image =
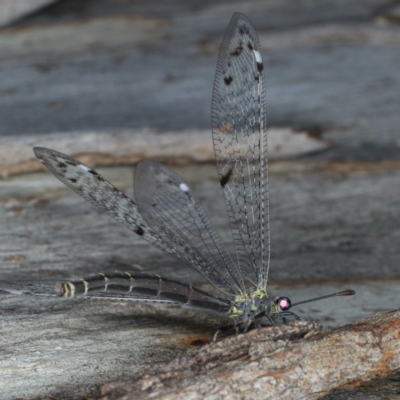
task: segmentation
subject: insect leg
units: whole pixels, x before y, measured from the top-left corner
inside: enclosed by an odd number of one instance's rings
[[[293,316],[296,320],[300,320],[300,317],[294,313],[289,311],[283,311],[285,312],[274,313],[272,314],[272,318],[282,318],[286,316]]]

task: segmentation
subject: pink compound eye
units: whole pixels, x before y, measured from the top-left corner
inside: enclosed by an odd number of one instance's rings
[[[289,298],[285,297],[280,297],[279,299],[278,297],[277,303],[280,308],[282,311],[286,311],[290,309],[291,307],[291,302]]]

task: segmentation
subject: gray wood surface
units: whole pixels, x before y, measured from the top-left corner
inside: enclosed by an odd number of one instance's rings
[[[399,121],[399,54],[400,32],[391,8],[397,2],[380,0],[352,1],[292,1],[202,2],[154,1],[139,3],[125,0],[116,3],[110,0],[86,1],[71,0],[61,2],[30,18],[0,33],[0,134],[7,135],[26,133],[51,133],[65,131],[152,127],[159,129],[209,128],[211,93],[218,46],[233,11],[244,11],[254,22],[260,34],[266,73],[268,100],[268,117],[270,126],[288,126],[327,138],[336,144],[320,158],[368,159],[399,159],[398,131]]]
[[[51,148],[62,152],[89,164],[93,167],[98,166],[115,166],[135,164],[145,158],[161,162],[167,162],[182,165],[190,163],[214,163],[215,159],[210,130],[186,130],[179,133],[165,131],[161,134],[157,130],[150,128],[135,130],[114,130],[106,132],[71,132],[54,135],[27,135],[0,137],[0,177],[4,178],[17,174],[45,170],[44,166],[37,161],[32,149],[35,146]],[[310,137],[306,132],[299,132],[286,128],[270,128],[268,132],[268,156],[270,161],[302,156],[312,152],[316,152],[326,149],[330,146],[329,142]]]
[[[398,308],[400,276],[400,151],[399,30],[397,2],[380,0],[318,1],[171,1],[155,1],[67,0],[58,3],[0,32],[0,175],[0,280],[37,279],[71,279],[102,271],[141,270],[192,283],[204,289],[212,290],[200,275],[168,257],[86,203],[46,172],[14,175],[39,170],[30,149],[34,145],[49,146],[83,158],[89,165],[130,165],[125,167],[99,168],[100,173],[132,197],[133,165],[142,157],[156,158],[168,163],[192,184],[232,254],[233,250],[226,212],[213,164],[196,146],[187,151],[192,134],[200,146],[209,136],[211,93],[218,46],[233,11],[243,11],[253,20],[260,34],[266,71],[269,127],[282,129],[299,138],[295,151],[290,152],[284,143],[271,151],[270,182],[272,247],[270,292],[289,296],[294,301],[349,288],[356,290],[357,296],[300,306],[297,311],[302,318],[320,319],[325,329],[349,323],[382,311]],[[0,294],[0,398],[42,398],[47,394],[59,399],[75,399],[108,380],[139,372],[159,362],[168,362],[208,342],[222,322],[217,315],[205,315],[197,310],[132,303],[20,297]],[[359,393],[372,396],[386,381],[376,381]],[[329,400],[352,395],[348,390],[329,393]],[[317,151],[309,153],[313,140]],[[140,148],[133,146],[137,138]]]
[[[0,26],[4,26],[10,24],[15,21],[38,10],[39,9],[48,5],[54,2],[56,0],[0,0]]]
[[[271,165],[271,227],[272,233],[271,292],[287,296],[296,301],[349,288],[356,290],[357,295],[351,298],[333,299],[300,307],[297,311],[301,317],[321,320],[325,328],[341,325],[393,307],[398,303],[399,218],[398,193],[399,171],[380,171],[378,163],[374,171],[360,170],[345,175],[326,164],[307,162],[278,162]],[[62,399],[73,398],[107,380],[118,376],[141,371],[157,362],[168,361],[211,339],[214,332],[225,321],[195,310],[132,303],[21,297],[5,295],[0,297],[1,325],[0,387],[4,398],[20,397],[29,398],[51,393]],[[13,177],[0,182],[0,221],[0,247],[2,280],[37,279],[71,279],[98,272],[141,270],[196,284],[204,289],[212,290],[200,275],[157,250],[106,216],[99,213],[60,183],[48,172]],[[194,187],[231,252],[230,233],[221,193],[213,174],[214,166],[175,167]],[[132,168],[99,169],[113,183],[131,195]]]

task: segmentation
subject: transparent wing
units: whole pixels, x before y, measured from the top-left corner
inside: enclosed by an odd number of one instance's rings
[[[169,253],[169,249],[160,242],[156,232],[145,222],[139,212],[136,204],[107,181],[95,171],[77,160],[59,152],[49,149],[34,147],[35,156],[63,183],[97,208],[105,212],[119,222],[136,233]]]
[[[241,14],[234,14],[225,34],[220,48],[212,98],[212,126],[214,147],[217,165],[231,226],[239,264],[243,277],[256,284],[260,288],[266,289],[268,275],[270,251],[269,236],[269,208],[266,122],[265,85],[259,40],[255,30],[248,18]]]
[[[144,220],[135,202],[123,194],[95,171],[75,159],[53,150],[43,148],[35,147],[34,151],[39,160],[63,183],[97,208],[105,212],[116,220],[148,241],[167,253],[171,254],[190,265],[195,257],[190,250],[186,240],[182,239],[175,231],[170,231],[169,227],[163,227],[163,231],[159,232]],[[235,294],[236,292],[231,286],[229,282],[221,279],[216,286],[220,288],[226,293]],[[172,247],[170,240],[166,241],[165,238],[175,237]]]
[[[97,208],[103,211],[128,228],[133,231],[164,251],[186,261],[185,253],[180,249],[176,247],[172,248],[160,238],[153,228],[147,224],[140,213],[135,202],[123,194],[95,171],[75,159],[53,150],[35,147],[34,151],[39,160],[60,180],[66,185]]]
[[[182,178],[166,167],[158,163],[146,161],[142,161],[136,169],[135,182],[135,197],[140,211],[147,222],[157,230],[163,241],[173,248],[183,241],[185,245],[185,252],[190,256],[190,264],[203,275],[213,284],[225,292],[237,294],[245,290],[244,283],[238,269],[228,254],[220,238],[205,211],[198,201],[196,197]]]

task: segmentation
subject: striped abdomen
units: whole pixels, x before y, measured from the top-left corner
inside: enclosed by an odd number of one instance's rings
[[[95,276],[82,279],[78,281],[66,282],[60,283],[60,295],[66,297],[82,296],[102,298],[113,298],[123,300],[176,303],[191,306],[215,310],[219,312],[227,312],[231,307],[229,300],[221,299],[206,292],[183,283],[163,278],[157,275],[136,274],[124,273],[99,274]]]

